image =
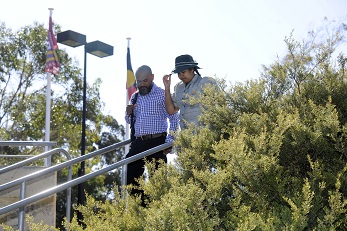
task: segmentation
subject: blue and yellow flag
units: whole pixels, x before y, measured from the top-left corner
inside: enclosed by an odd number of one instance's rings
[[[130,100],[132,94],[136,92],[136,82],[133,70],[132,69],[130,54],[130,49],[128,46],[127,51],[127,78],[126,87],[128,95],[128,100]]]

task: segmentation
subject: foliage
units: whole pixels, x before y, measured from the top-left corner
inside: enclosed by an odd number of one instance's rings
[[[347,230],[347,224],[347,146],[346,101],[347,77],[345,69],[345,53],[335,54],[339,45],[343,45],[346,28],[345,24],[335,28],[327,21],[328,25],[323,30],[309,33],[308,39],[301,42],[295,40],[292,34],[285,39],[287,54],[268,67],[264,66],[260,78],[228,86],[224,80],[219,80],[219,89],[209,86],[198,101],[203,105],[203,114],[199,119],[207,126],[197,127],[191,126],[187,129],[179,132],[175,144],[177,155],[175,165],[163,165],[155,171],[152,163],[148,163],[148,180],[138,179],[147,196],[147,207],[140,207],[140,199],[115,190],[115,199],[111,201],[97,201],[89,195],[87,204],[78,208],[83,214],[87,230],[97,229],[118,230],[293,230]],[[69,223],[64,224],[72,230],[83,230],[75,218]]]
[[[30,26],[24,26],[17,31],[13,31],[0,21],[0,139],[8,141],[43,141],[45,135],[46,87],[47,83],[45,70],[47,30],[42,24],[36,23]],[[57,142],[57,147],[63,147],[74,157],[80,156],[82,112],[83,73],[77,62],[70,57],[64,49],[58,49],[57,53],[61,67],[58,74],[52,76],[50,140]],[[104,104],[100,98],[100,88],[101,80],[97,78],[95,82],[87,84],[86,137],[86,153],[100,149],[120,141],[124,135],[124,128],[112,116],[103,114]],[[105,200],[112,191],[114,181],[120,183],[119,170],[86,182],[85,190],[99,200]],[[90,172],[94,167],[101,168],[120,159],[124,152],[120,149],[103,156],[86,162],[86,173]],[[2,147],[2,152],[14,155],[35,155],[43,152],[45,150],[32,147]],[[65,215],[66,192],[60,192],[57,199],[57,224],[60,225],[62,219]],[[58,183],[66,182],[67,176],[67,169],[58,172]],[[64,162],[66,158],[62,155],[55,155],[51,158],[53,164]],[[18,159],[13,160],[3,158],[0,161],[0,165],[7,165],[18,161]],[[72,193],[72,204],[77,203],[77,189],[73,188]],[[73,175],[77,175],[78,165],[73,165]],[[55,34],[61,31],[59,25],[54,25]],[[42,165],[42,161],[33,163]]]

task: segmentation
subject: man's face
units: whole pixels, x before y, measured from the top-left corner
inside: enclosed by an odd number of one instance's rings
[[[151,91],[153,84],[154,75],[153,74],[143,73],[139,73],[136,77],[137,86],[141,95],[145,95],[149,93]]]

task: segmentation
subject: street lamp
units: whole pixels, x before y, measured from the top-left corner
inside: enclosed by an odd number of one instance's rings
[[[83,104],[82,125],[81,148],[81,156],[85,155],[86,129],[86,72],[87,52],[101,58],[113,55],[113,46],[107,44],[99,41],[96,41],[88,43],[86,41],[86,35],[85,35],[69,30],[57,34],[57,42],[71,47],[76,47],[84,45],[84,68],[83,91]],[[85,205],[84,183],[78,184],[78,204]],[[79,177],[85,175],[85,162],[82,160],[78,174]]]

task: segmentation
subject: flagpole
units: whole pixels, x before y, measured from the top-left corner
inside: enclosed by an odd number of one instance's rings
[[[51,96],[51,73],[48,72],[47,75],[47,80],[46,99],[46,109],[45,128],[45,141],[50,141],[50,118]],[[48,156],[45,160],[44,165],[47,167],[51,166],[51,156]],[[50,16],[51,18],[54,8],[48,8],[50,12]],[[49,146],[45,146],[45,152],[49,151]]]
[[[45,141],[50,141],[50,116],[51,98],[51,73],[47,73],[47,80],[46,99],[46,109],[45,128]],[[47,167],[51,165],[51,160],[50,156],[45,159],[45,166],[47,166]],[[49,146],[45,146],[45,150],[46,152],[49,151]]]
[[[123,165],[122,170],[122,185],[125,186],[127,181],[127,165]],[[125,135],[125,140],[130,139],[130,126],[127,122],[126,124]],[[126,107],[129,103],[128,92],[126,89],[125,94],[126,92]],[[131,47],[130,46],[130,42],[131,38],[129,37],[125,39],[127,39],[127,48]],[[125,148],[125,155],[129,152],[129,145],[126,145]],[[123,157],[125,158],[125,156]]]

